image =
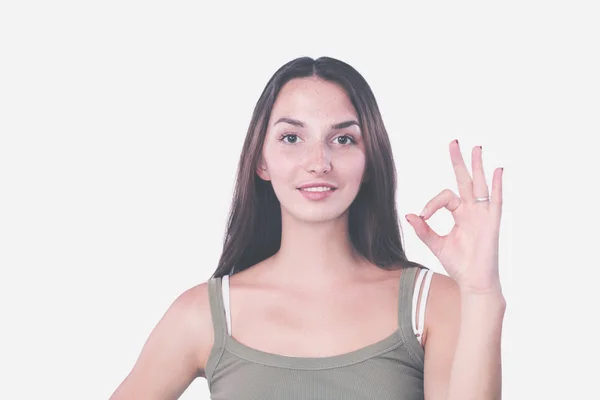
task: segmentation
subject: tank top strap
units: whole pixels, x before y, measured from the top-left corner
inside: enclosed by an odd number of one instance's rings
[[[412,307],[414,287],[417,277],[421,267],[411,266],[403,269],[400,276],[398,314],[399,330],[407,350],[415,363],[415,367],[423,371],[424,365],[424,350],[417,338],[413,329],[412,314]]]
[[[208,284],[209,299],[211,312],[214,336],[214,340],[213,349],[220,349],[224,346],[226,339],[226,324],[224,302],[223,304],[222,280],[221,276],[209,279]]]

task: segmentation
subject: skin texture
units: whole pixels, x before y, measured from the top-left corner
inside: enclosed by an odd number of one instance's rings
[[[363,179],[365,167],[365,154],[364,143],[359,126],[352,125],[342,129],[333,129],[333,125],[350,121],[359,121],[356,112],[344,91],[336,85],[316,78],[291,79],[282,89],[272,109],[261,160],[256,172],[262,179],[270,181],[281,204],[282,218],[282,241],[280,251],[269,260],[269,278],[280,281],[284,284],[295,282],[295,286],[309,289],[319,282],[325,287],[353,278],[352,273],[365,266],[366,262],[354,252],[348,234],[348,209],[358,192]],[[315,201],[306,199],[297,188],[302,185],[316,182],[326,182],[337,188],[326,200]],[[278,122],[285,118],[288,122]],[[290,120],[298,121],[291,125]]]
[[[505,307],[499,276],[498,259],[499,232],[502,207],[502,167],[494,170],[491,195],[484,175],[481,146],[475,146],[472,151],[472,177],[468,170],[461,153],[458,140],[450,142],[449,152],[459,191],[458,195],[448,189],[442,191],[425,205],[420,217],[410,213],[406,217],[418,236],[436,256],[444,268],[457,284],[459,292],[459,318],[454,317],[445,324],[434,323],[429,348],[434,352],[453,356],[451,368],[440,373],[435,363],[426,361],[426,399],[496,399],[501,397],[501,333]],[[447,235],[441,235],[433,231],[426,221],[443,207],[451,212],[455,225]],[[439,339],[432,339],[442,335],[447,326],[454,333],[457,319],[459,323],[455,348],[450,352]],[[445,389],[441,391],[427,381],[427,376],[438,376],[447,375],[448,379],[439,383]],[[491,196],[490,201],[476,202],[475,198]],[[447,298],[457,298],[456,294],[449,294]]]
[[[354,125],[341,129],[332,129],[333,125],[348,121],[359,121],[351,102],[341,88],[334,84],[316,79],[293,79],[283,87],[273,108],[263,150],[263,160],[257,172],[262,179],[271,181],[274,190],[282,206],[282,218],[286,219],[290,218],[307,223],[330,221],[344,216],[357,194],[361,184],[365,166],[365,151],[360,126]],[[322,201],[307,201],[296,189],[306,182],[322,182],[333,184],[337,189],[333,198]]]
[[[266,352],[301,357],[324,357],[349,352],[387,337],[397,326],[397,286],[401,270],[385,271],[370,263],[355,252],[348,236],[348,209],[365,178],[365,149],[360,127],[352,124],[335,128],[336,124],[359,120],[347,94],[335,84],[311,77],[291,80],[281,90],[271,113],[261,159],[255,173],[262,179],[270,181],[281,204],[282,220],[282,246],[275,255],[231,277],[231,313],[234,338],[246,345]],[[488,188],[483,174],[481,150],[477,145],[473,150],[473,179],[464,163],[458,143],[452,141],[449,150],[459,189],[458,195],[447,189],[426,203],[421,217],[409,213],[406,218],[419,238],[431,249],[450,276],[434,274],[426,308],[423,342],[425,349],[425,399],[500,399],[500,337],[505,305],[498,275],[498,242],[502,197],[500,168],[495,170],[492,182],[491,202],[474,202],[474,197],[488,196]],[[206,282],[185,291],[175,300],[151,334],[131,372],[110,399],[176,399],[196,377],[203,376],[214,338]],[[456,224],[447,236],[434,232],[426,221],[443,207],[451,212]],[[309,200],[299,192],[298,186],[312,182],[327,182],[337,189],[324,200]],[[284,338],[274,342],[273,337]]]

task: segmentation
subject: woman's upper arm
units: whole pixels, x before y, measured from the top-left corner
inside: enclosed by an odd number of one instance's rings
[[[135,399],[156,400],[169,400],[179,398],[196,377],[203,375],[205,356],[208,352],[206,347],[212,342],[212,330],[207,287],[207,282],[187,290],[178,297],[174,301],[150,334],[132,370],[111,396],[109,400],[131,400]]]
[[[447,393],[453,359],[457,341],[460,322],[460,294],[458,286],[453,279],[445,275],[436,273],[432,278],[430,290],[425,311],[425,332],[424,348],[425,352],[424,371],[424,388],[426,400],[432,400],[445,399]]]

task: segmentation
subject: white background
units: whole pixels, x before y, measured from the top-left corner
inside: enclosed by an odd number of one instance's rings
[[[419,212],[427,201],[445,187],[457,191],[448,155],[448,142],[458,137],[468,163],[472,146],[482,145],[488,179],[495,167],[504,166],[504,204],[500,256],[503,287],[508,304],[503,335],[504,399],[590,397],[596,390],[599,328],[592,325],[597,321],[598,218],[597,193],[599,167],[597,146],[600,129],[600,16],[592,1],[507,1],[495,4],[480,2],[424,2],[386,6],[373,1],[355,5],[303,1],[295,3],[202,5],[198,2],[116,1],[5,1],[0,9],[0,399],[107,399],[133,365],[146,338],[169,305],[182,291],[208,279],[218,261],[239,153],[255,102],[270,76],[284,63],[299,56],[332,56],[350,63],[364,75],[377,97],[392,142],[398,174],[397,199],[408,257],[441,272],[441,267],[401,216]],[[206,381],[197,378],[181,399],[208,399]],[[451,217],[442,211],[431,222],[443,233],[450,229]]]

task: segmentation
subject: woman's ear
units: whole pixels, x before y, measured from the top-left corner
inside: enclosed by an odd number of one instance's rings
[[[262,179],[266,181],[270,181],[270,176],[267,169],[262,157],[261,157],[258,163],[256,170],[257,175]]]

